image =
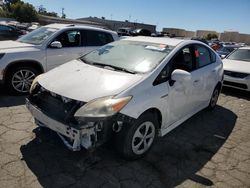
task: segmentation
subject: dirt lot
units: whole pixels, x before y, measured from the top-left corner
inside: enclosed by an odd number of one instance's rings
[[[55,134],[49,130],[39,129],[33,124],[33,119],[27,110],[24,105],[24,97],[20,96],[11,96],[5,93],[3,87],[0,87],[0,187],[85,187],[105,187],[109,188],[116,187],[203,187],[207,186],[222,187],[250,187],[250,93],[242,92],[230,89],[224,89],[220,97],[218,105],[214,111],[210,112],[204,110],[193,117],[164,137],[157,140],[153,148],[145,158],[133,162],[123,160],[114,150],[110,144],[98,149],[94,152],[72,152],[67,150]]]

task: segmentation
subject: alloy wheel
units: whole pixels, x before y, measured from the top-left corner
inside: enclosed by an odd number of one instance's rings
[[[153,142],[155,135],[155,127],[152,122],[148,121],[147,122],[143,122],[137,129],[134,134],[134,135],[132,139],[132,149],[135,154],[139,155],[145,153],[151,146]]]
[[[22,70],[18,70],[13,76],[11,82],[12,85],[15,90],[22,93],[27,93],[29,90],[32,83],[32,82],[36,76],[35,73],[30,70],[26,69],[20,69]]]

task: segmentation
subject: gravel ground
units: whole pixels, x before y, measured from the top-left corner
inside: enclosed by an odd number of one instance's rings
[[[24,105],[25,96],[12,96],[4,92],[4,88],[0,86],[0,187],[22,187],[24,188],[33,187],[106,187],[110,188],[115,187],[202,187],[208,186],[217,187],[250,187],[250,93],[240,91],[231,89],[224,89],[219,99],[218,105],[213,112],[204,110],[195,115],[163,138],[159,138],[150,152],[142,159],[135,161],[124,161],[116,152],[110,143],[92,152],[81,151],[79,152],[72,152],[66,149],[55,133],[45,129],[38,129],[34,124],[34,120]]]

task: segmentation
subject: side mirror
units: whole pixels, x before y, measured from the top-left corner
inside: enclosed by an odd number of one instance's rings
[[[62,46],[61,42],[57,41],[53,41],[50,45],[51,48],[62,48]]]
[[[171,75],[172,84],[170,84],[171,86],[175,83],[173,82],[177,82],[181,83],[186,81],[191,80],[191,74],[189,72],[179,69],[177,69],[173,71]]]

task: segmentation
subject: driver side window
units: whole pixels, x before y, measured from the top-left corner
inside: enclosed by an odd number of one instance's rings
[[[184,48],[178,52],[176,56],[172,59],[171,63],[173,64],[173,72],[175,69],[179,69],[184,70],[188,72],[190,72],[194,69],[193,62],[192,49],[190,47],[186,47]]]
[[[61,42],[63,48],[64,47],[76,47],[81,46],[81,35],[80,31],[74,30],[69,30],[71,31],[66,31],[59,35],[59,37],[58,35],[54,41],[58,41]]]
[[[193,51],[191,47],[186,47],[177,52],[176,55],[170,61],[163,69],[157,77],[154,82],[153,85],[157,85],[167,81],[171,78],[171,75],[174,70],[177,69],[186,70],[184,71],[190,72],[194,70],[193,55],[192,51]]]

